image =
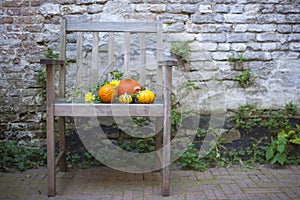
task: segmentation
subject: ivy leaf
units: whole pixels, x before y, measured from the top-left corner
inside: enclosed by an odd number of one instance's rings
[[[286,145],[281,144],[283,145],[279,145],[277,146],[277,150],[279,153],[283,153],[285,150]]]
[[[274,156],[274,149],[272,148],[268,148],[266,152],[266,159],[269,160]]]
[[[278,155],[277,153],[275,157],[278,162],[282,165],[285,163],[286,159],[286,154],[284,153],[279,153]]]

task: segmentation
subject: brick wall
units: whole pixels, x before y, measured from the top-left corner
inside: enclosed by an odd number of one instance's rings
[[[164,28],[167,33],[166,42],[179,41],[188,41],[191,47],[191,59],[190,70],[186,71],[179,69],[174,72],[175,88],[179,88],[183,80],[191,80],[201,88],[193,91],[198,97],[199,112],[204,114],[220,107],[224,110],[236,109],[239,104],[250,103],[255,103],[268,108],[280,108],[287,102],[292,101],[299,106],[300,86],[300,0],[213,0],[209,1],[193,0],[111,0],[63,0],[59,1],[19,0],[1,0],[0,5],[0,68],[0,96],[1,100],[0,109],[0,139],[19,139],[23,142],[30,141],[39,141],[45,137],[43,131],[43,120],[45,116],[44,100],[39,93],[40,87],[35,76],[42,68],[38,62],[48,47],[57,50],[59,35],[59,17],[64,16],[80,17],[81,19],[106,20],[154,21],[159,20],[164,23]],[[240,88],[234,77],[242,72],[233,69],[232,63],[227,61],[232,52],[242,52],[246,60],[245,67],[250,69],[256,76],[254,84],[246,88]],[[195,104],[195,100],[187,96],[182,103]],[[187,91],[175,91],[177,95],[183,94]]]

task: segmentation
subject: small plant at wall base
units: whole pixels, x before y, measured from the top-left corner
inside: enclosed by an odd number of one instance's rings
[[[238,70],[243,70],[244,68],[244,62],[246,61],[243,55],[244,54],[240,52],[236,54],[232,52],[230,56],[228,57],[228,61],[233,63],[233,69]]]
[[[235,79],[239,84],[241,87],[245,88],[249,86],[254,82],[255,78],[255,77],[248,68],[247,70],[243,70],[242,74],[236,76]]]
[[[189,71],[190,69],[189,62],[190,64],[190,58],[191,52],[190,47],[188,42],[184,41],[180,41],[178,42],[174,42],[171,44],[170,51],[171,55],[175,56],[176,58],[180,63],[183,67],[185,71]]]
[[[47,96],[46,95],[46,68],[42,69],[41,71],[37,72],[36,77],[41,87],[41,91],[40,89],[39,94],[43,97]],[[58,53],[54,52],[51,48],[48,48],[44,55],[46,59],[47,58],[54,59],[58,59],[59,57]]]

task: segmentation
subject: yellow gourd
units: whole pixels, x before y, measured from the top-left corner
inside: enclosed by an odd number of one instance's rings
[[[130,104],[133,100],[131,96],[132,95],[130,95],[126,93],[124,94],[121,95],[121,97],[120,95],[118,99],[120,103],[126,104]]]
[[[138,96],[138,103],[145,104],[150,104],[154,102],[155,98],[155,94],[150,90],[144,90],[140,92]]]

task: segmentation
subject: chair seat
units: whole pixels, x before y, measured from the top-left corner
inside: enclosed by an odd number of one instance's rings
[[[157,116],[155,117],[163,116],[163,103],[145,104],[121,104],[117,103],[107,104],[102,103],[102,104],[75,103],[74,103],[54,103],[54,116],[79,116],[83,117],[100,116]]]

